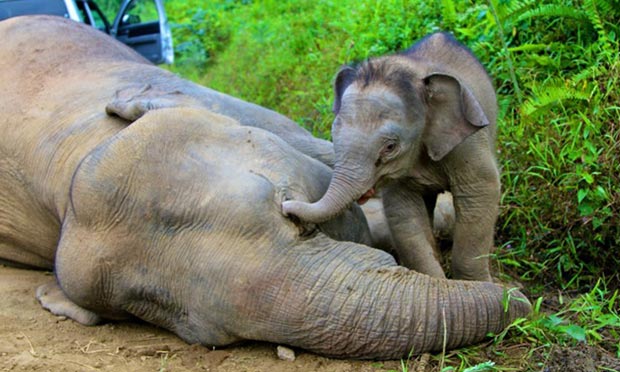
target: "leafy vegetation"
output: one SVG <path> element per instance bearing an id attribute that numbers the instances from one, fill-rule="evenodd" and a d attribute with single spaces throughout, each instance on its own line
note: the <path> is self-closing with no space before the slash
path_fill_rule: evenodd
<path id="1" fill-rule="evenodd" d="M 613 0 L 535 1 L 531 0 L 475 2 L 446 0 L 435 2 L 394 0 L 386 1 L 333 1 L 329 0 L 297 1 L 216 1 L 207 3 L 195 1 L 167 1 L 169 16 L 174 26 L 178 63 L 173 69 L 210 87 L 271 108 L 290 116 L 319 136 L 329 138 L 332 96 L 331 79 L 341 64 L 404 49 L 427 33 L 438 30 L 450 30 L 476 54 L 487 67 L 497 86 L 500 107 L 498 152 L 503 184 L 502 210 L 498 225 L 498 241 L 503 243 L 496 256 L 527 280 L 553 280 L 559 288 L 575 288 L 593 283 L 601 275 L 616 280 L 620 256 L 616 248 L 620 245 L 618 184 L 620 167 L 617 156 L 620 119 L 619 44 L 620 4 Z"/>
<path id="2" fill-rule="evenodd" d="M 491 0 L 484 2 L 457 0 L 426 1 L 416 0 L 349 0 L 249 1 L 221 0 L 208 2 L 168 0 L 166 4 L 176 43 L 177 63 L 170 69 L 215 89 L 270 108 L 296 120 L 317 135 L 329 139 L 331 119 L 332 79 L 340 65 L 406 48 L 427 33 L 439 30 L 450 30 L 479 57 L 496 83 L 500 111 L 497 147 L 503 187 L 502 208 L 497 227 L 497 260 L 505 272 L 526 282 L 531 298 L 538 298 L 532 319 L 516 321 L 510 329 L 496 337 L 493 344 L 433 357 L 438 370 L 540 370 L 553 354 L 554 347 L 596 346 L 620 358 L 620 301 L 618 297 L 620 257 L 620 156 L 620 2 L 616 0 Z M 406 360 L 400 370 L 408 369 Z M 549 293 L 557 289 L 558 296 Z"/>

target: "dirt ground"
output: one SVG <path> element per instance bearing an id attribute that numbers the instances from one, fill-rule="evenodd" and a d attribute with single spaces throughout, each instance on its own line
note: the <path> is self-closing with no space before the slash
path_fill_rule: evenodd
<path id="1" fill-rule="evenodd" d="M 69 319 L 55 316 L 42 308 L 34 297 L 34 292 L 37 286 L 51 279 L 51 273 L 5 267 L 0 265 L 0 371 L 130 371 L 134 372 L 151 371 L 224 371 L 244 372 L 328 371 L 333 372 L 400 371 L 400 361 L 353 361 L 329 359 L 298 350 L 294 361 L 280 360 L 276 354 L 276 345 L 266 343 L 250 342 L 239 346 L 213 350 L 197 345 L 188 345 L 170 332 L 139 322 L 120 322 L 91 327 L 82 326 Z M 554 372 L 620 371 L 620 361 L 607 352 L 582 345 L 574 348 L 553 348 L 550 353 L 535 355 L 537 371 Z M 422 356 L 409 364 L 409 372 L 427 372 L 440 370 L 432 361 L 425 367 Z M 512 357 L 523 360 L 525 350 Z"/>
<path id="2" fill-rule="evenodd" d="M 38 285 L 51 279 L 50 273 L 18 269 L 0 266 L 0 371 L 188 371 L 280 372 L 289 371 L 379 371 L 398 370 L 399 361 L 371 362 L 334 360 L 303 352 L 297 350 L 295 362 L 280 360 L 276 354 L 276 345 L 265 343 L 251 343 L 219 350 L 211 350 L 198 345 L 188 345 L 171 333 L 144 323 L 132 322 L 110 323 L 93 327 L 82 326 L 69 319 L 55 316 L 42 308 L 34 297 L 34 291 Z"/>

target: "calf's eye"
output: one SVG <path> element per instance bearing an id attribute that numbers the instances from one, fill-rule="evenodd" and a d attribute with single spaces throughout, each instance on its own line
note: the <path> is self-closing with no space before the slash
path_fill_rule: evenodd
<path id="1" fill-rule="evenodd" d="M 396 151 L 398 147 L 398 144 L 394 141 L 387 141 L 384 145 L 383 147 L 382 154 L 384 156 L 390 155 Z"/>

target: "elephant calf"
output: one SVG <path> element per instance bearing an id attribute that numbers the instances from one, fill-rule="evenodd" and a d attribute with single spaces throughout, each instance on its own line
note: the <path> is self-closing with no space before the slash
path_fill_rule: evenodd
<path id="1" fill-rule="evenodd" d="M 286 213 L 314 223 L 330 219 L 355 201 L 364 202 L 381 187 L 385 213 L 398 257 L 403 265 L 438 278 L 446 278 L 437 256 L 431 221 L 438 194 L 449 190 L 453 197 L 455 213 L 452 256 L 452 273 L 454 278 L 491 281 L 488 256 L 492 248 L 500 194 L 500 181 L 494 153 L 497 110 L 496 97 L 490 78 L 473 54 L 448 34 L 436 33 L 426 37 L 409 49 L 399 54 L 375 58 L 354 67 L 342 67 L 335 80 L 334 121 L 332 127 L 335 156 L 334 174 L 328 190 L 321 199 L 313 203 L 302 201 L 285 201 L 282 208 Z"/>
<path id="2" fill-rule="evenodd" d="M 365 218 L 356 205 L 328 222 L 312 225 L 285 217 L 280 207 L 283 199 L 313 200 L 326 191 L 332 169 L 292 146 L 299 146 L 307 153 L 325 153 L 297 127 L 278 114 L 198 86 L 151 65 L 128 48 L 92 28 L 60 18 L 37 16 L 11 19 L 0 23 L 0 82 L 4 90 L 0 98 L 0 259 L 56 272 L 52 281 L 37 289 L 37 297 L 45 308 L 89 325 L 104 319 L 124 319 L 134 316 L 170 330 L 189 343 L 221 346 L 244 340 L 262 340 L 295 346 L 328 356 L 364 358 L 397 358 L 406 355 L 476 343 L 528 313 L 531 307 L 523 295 L 490 283 L 440 280 L 399 267 L 390 255 L 362 244 L 369 238 Z"/>

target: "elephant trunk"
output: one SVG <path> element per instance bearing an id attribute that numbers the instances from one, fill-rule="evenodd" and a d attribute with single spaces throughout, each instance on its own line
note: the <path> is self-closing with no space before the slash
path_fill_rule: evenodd
<path id="1" fill-rule="evenodd" d="M 350 176 L 353 172 L 346 172 L 337 167 L 332 176 L 332 178 L 327 190 L 320 200 L 313 203 L 309 203 L 292 200 L 286 201 L 282 203 L 283 212 L 287 215 L 294 215 L 305 221 L 313 223 L 321 223 L 331 219 L 342 212 L 365 193 L 373 185 L 368 181 L 361 181 Z"/>
<path id="2" fill-rule="evenodd" d="M 488 282 L 454 281 L 433 278 L 395 265 L 393 258 L 384 252 L 351 243 L 330 243 L 333 249 L 325 249 L 327 238 L 318 236 L 287 253 L 297 257 L 294 265 L 288 266 L 288 272 L 269 305 L 269 319 L 274 322 L 268 329 L 268 333 L 243 335 L 247 338 L 261 339 L 290 345 L 328 356 L 342 358 L 383 359 L 401 358 L 409 355 L 455 348 L 480 342 L 490 333 L 499 333 L 513 321 L 528 314 L 531 306 L 525 297 L 517 291 L 509 292 L 501 286 Z"/>

